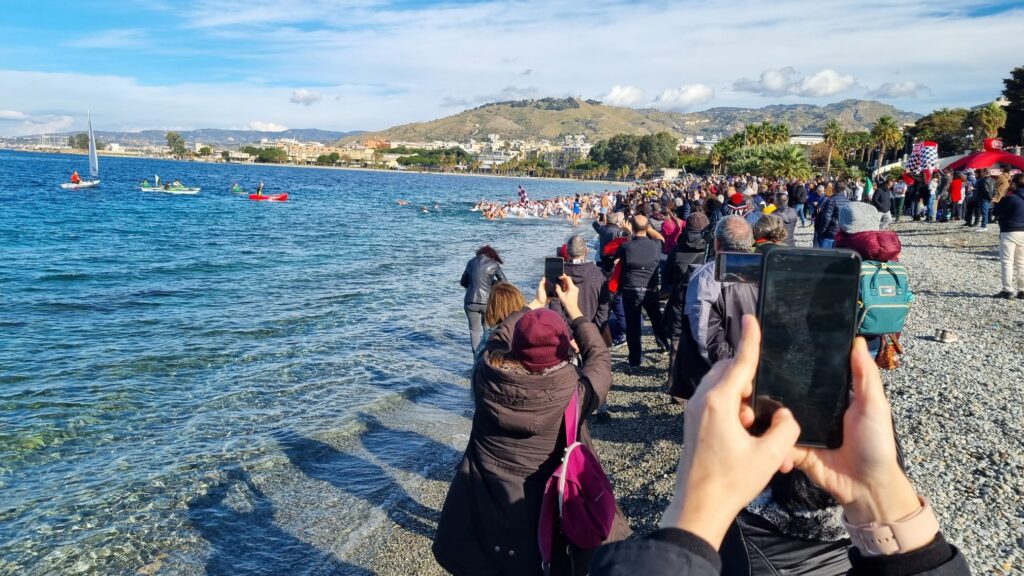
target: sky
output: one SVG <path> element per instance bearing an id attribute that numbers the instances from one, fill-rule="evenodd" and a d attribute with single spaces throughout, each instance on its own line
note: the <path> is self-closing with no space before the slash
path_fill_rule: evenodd
<path id="1" fill-rule="evenodd" d="M 692 112 L 718 106 L 756 107 L 794 103 L 823 104 L 849 98 L 875 99 L 922 114 L 943 106 L 973 106 L 996 98 L 1011 68 L 1024 64 L 1024 0 L 815 0 L 661 0 L 657 1 L 449 0 L 5 0 L 0 25 L 0 137 L 83 129 L 90 109 L 96 130 L 189 129 L 202 128 L 372 130 L 451 115 L 493 100 L 577 96 L 622 106 Z"/>

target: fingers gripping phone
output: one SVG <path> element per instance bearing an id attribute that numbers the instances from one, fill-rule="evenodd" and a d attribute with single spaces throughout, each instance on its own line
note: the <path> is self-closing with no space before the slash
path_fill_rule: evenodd
<path id="1" fill-rule="evenodd" d="M 752 403 L 755 414 L 755 434 L 767 429 L 775 409 L 783 406 L 791 410 L 802 429 L 797 444 L 834 448 L 842 445 L 843 416 L 848 404 L 851 381 L 850 354 L 855 335 L 860 257 L 852 251 L 840 250 L 789 249 L 772 251 L 764 255 L 758 310 L 762 333 L 760 356 Z"/>
<path id="2" fill-rule="evenodd" d="M 548 296 L 556 296 L 555 287 L 561 283 L 560 278 L 564 273 L 564 260 L 560 257 L 545 257 L 544 277 L 545 276 L 547 292 Z"/>

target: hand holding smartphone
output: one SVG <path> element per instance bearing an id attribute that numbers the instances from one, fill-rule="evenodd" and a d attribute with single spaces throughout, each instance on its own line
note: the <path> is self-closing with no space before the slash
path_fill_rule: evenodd
<path id="1" fill-rule="evenodd" d="M 544 274 L 548 298 L 556 296 L 555 287 L 561 283 L 560 278 L 564 273 L 564 260 L 560 257 L 545 257 Z"/>
<path id="2" fill-rule="evenodd" d="M 799 445 L 833 448 L 842 446 L 843 416 L 848 404 L 851 380 L 850 355 L 855 335 L 860 258 L 855 252 L 844 250 L 786 249 L 770 251 L 763 256 L 758 312 L 762 333 L 760 353 L 752 403 L 755 414 L 754 433 L 766 429 L 775 410 L 782 406 L 791 410 L 801 427 Z"/>

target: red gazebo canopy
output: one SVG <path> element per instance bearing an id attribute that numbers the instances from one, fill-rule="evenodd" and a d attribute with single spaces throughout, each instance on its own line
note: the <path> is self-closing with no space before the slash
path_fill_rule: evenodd
<path id="1" fill-rule="evenodd" d="M 989 168 L 996 164 L 1006 164 L 1024 170 L 1024 157 L 1019 156 L 1003 151 L 1003 144 L 1001 139 L 995 138 L 986 138 L 983 143 L 983 150 L 977 153 L 966 156 L 952 163 L 945 168 L 949 170 L 956 170 Z"/>
<path id="2" fill-rule="evenodd" d="M 991 167 L 996 164 L 1006 164 L 1024 171 L 1024 157 L 1019 156 L 1000 150 L 985 150 L 965 157 L 957 160 L 945 168 L 948 170 L 978 169 Z"/>

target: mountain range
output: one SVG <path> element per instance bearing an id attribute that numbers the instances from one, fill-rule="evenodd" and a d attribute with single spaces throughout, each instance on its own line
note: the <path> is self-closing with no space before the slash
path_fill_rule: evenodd
<path id="1" fill-rule="evenodd" d="M 890 105 L 875 101 L 849 99 L 822 106 L 807 104 L 782 104 L 756 108 L 718 107 L 699 112 L 683 113 L 657 110 L 609 106 L 595 100 L 545 98 L 541 99 L 490 103 L 450 116 L 430 121 L 400 125 L 381 131 L 364 133 L 342 139 L 341 143 L 366 139 L 415 142 L 485 140 L 488 134 L 498 134 L 505 139 L 544 139 L 558 141 L 565 136 L 583 134 L 591 143 L 618 133 L 645 134 L 667 131 L 676 136 L 697 136 L 728 135 L 742 130 L 746 124 L 768 122 L 781 123 L 789 127 L 791 133 L 821 132 L 828 119 L 836 118 L 849 131 L 869 130 L 878 118 L 889 114 L 900 124 L 914 121 L 922 115 L 900 110 Z"/>

